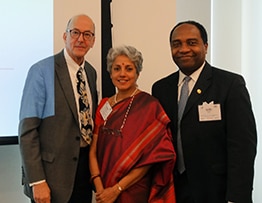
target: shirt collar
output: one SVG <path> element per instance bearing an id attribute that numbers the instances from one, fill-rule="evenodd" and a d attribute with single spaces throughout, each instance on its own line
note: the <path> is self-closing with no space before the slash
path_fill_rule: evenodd
<path id="1" fill-rule="evenodd" d="M 202 71 L 205 64 L 205 60 L 203 64 L 202 64 L 200 68 L 199 68 L 190 75 L 192 81 L 195 82 L 196 82 L 199 76 Z M 179 77 L 178 86 L 180 86 L 183 82 L 183 81 L 186 76 L 183 72 L 179 70 Z"/>
<path id="2" fill-rule="evenodd" d="M 77 71 L 79 68 L 79 66 L 71 57 L 68 53 L 65 47 L 64 49 L 64 54 L 66 62 L 69 68 L 71 68 Z M 84 68 L 85 61 L 83 61 L 83 62 L 80 66 L 80 67 Z"/>

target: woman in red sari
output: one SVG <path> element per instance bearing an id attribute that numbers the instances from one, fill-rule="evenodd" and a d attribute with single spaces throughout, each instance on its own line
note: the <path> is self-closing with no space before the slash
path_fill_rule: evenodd
<path id="1" fill-rule="evenodd" d="M 96 201 L 99 203 L 145 203 L 149 202 L 166 203 L 175 203 L 175 196 L 172 171 L 175 163 L 176 156 L 174 150 L 170 131 L 168 125 L 170 121 L 158 101 L 150 95 L 138 89 L 137 82 L 142 66 L 143 59 L 142 54 L 133 47 L 129 46 L 123 46 L 110 49 L 107 58 L 107 68 L 109 72 L 113 83 L 117 89 L 117 93 L 112 97 L 102 99 L 97 110 L 95 122 L 95 127 L 92 144 L 90 150 L 90 164 L 91 180 L 95 186 L 96 194 Z"/>

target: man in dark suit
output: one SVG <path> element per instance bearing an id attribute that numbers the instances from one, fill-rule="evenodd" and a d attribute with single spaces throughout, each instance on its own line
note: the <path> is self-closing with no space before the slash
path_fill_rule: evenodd
<path id="1" fill-rule="evenodd" d="M 213 67 L 205 60 L 208 46 L 206 30 L 202 25 L 194 21 L 186 21 L 177 24 L 172 30 L 170 34 L 170 43 L 172 56 L 174 61 L 179 68 L 178 71 L 154 83 L 152 89 L 152 93 L 160 102 L 171 120 L 171 128 L 174 139 L 174 145 L 177 152 L 177 163 L 175 169 L 175 185 L 176 189 L 177 203 L 224 203 L 228 202 L 243 203 L 251 203 L 254 171 L 254 161 L 256 153 L 257 137 L 256 126 L 253 114 L 249 95 L 242 76 Z M 190 76 L 188 84 L 187 101 L 181 119 L 179 119 L 178 108 L 180 95 L 184 95 L 184 90 L 181 91 L 184 82 L 184 76 Z"/>
<path id="2" fill-rule="evenodd" d="M 95 40 L 95 26 L 91 18 L 85 15 L 78 15 L 70 19 L 63 37 L 65 44 L 65 49 L 59 53 L 43 60 L 33 65 L 29 70 L 24 89 L 21 104 L 19 130 L 19 142 L 21 151 L 24 191 L 27 196 L 30 197 L 32 202 L 59 203 L 64 203 L 68 202 L 73 203 L 90 203 L 92 200 L 92 189 L 89 181 L 90 177 L 88 162 L 89 150 L 89 146 L 92 137 L 89 133 L 84 141 L 82 134 L 92 131 L 93 119 L 97 105 L 97 99 L 96 81 L 97 77 L 95 69 L 84 58 L 87 52 L 93 47 Z M 80 67 L 82 67 L 81 79 L 84 79 L 86 85 L 81 85 L 81 96 L 78 92 L 78 84 L 80 80 L 77 76 Z M 86 99 L 88 106 L 85 106 L 84 110 L 80 110 L 80 98 Z M 87 130 L 82 126 L 84 122 L 88 123 L 89 129 Z"/>

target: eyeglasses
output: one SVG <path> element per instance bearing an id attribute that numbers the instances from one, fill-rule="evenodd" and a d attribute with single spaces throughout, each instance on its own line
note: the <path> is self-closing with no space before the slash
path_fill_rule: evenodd
<path id="1" fill-rule="evenodd" d="M 89 31 L 80 32 L 78 29 L 70 29 L 72 30 L 67 30 L 67 32 L 69 32 L 71 37 L 74 39 L 78 39 L 82 33 L 84 40 L 91 40 L 94 35 L 95 34 Z"/>

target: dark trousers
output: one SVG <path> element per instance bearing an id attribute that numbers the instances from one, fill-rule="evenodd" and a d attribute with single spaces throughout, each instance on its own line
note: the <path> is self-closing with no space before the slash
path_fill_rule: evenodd
<path id="1" fill-rule="evenodd" d="M 73 192 L 70 199 L 68 203 L 91 203 L 92 201 L 92 186 L 90 182 L 89 162 L 89 144 L 88 147 L 82 148 L 80 150 L 79 160 L 77 170 L 74 186 Z"/>
<path id="2" fill-rule="evenodd" d="M 178 173 L 180 172 L 175 172 L 174 178 L 175 184 L 176 199 L 176 203 L 195 203 L 194 198 L 193 200 L 192 192 L 190 186 L 188 182 L 188 180 L 186 172 L 184 172 L 181 174 Z"/>
<path id="3" fill-rule="evenodd" d="M 70 199 L 68 203 L 91 203 L 92 201 L 92 186 L 90 182 L 89 162 L 89 145 L 88 147 L 82 148 L 80 150 L 78 165 L 76 174 L 74 186 L 72 194 Z M 35 203 L 32 199 L 31 202 L 31 203 Z"/>

